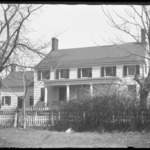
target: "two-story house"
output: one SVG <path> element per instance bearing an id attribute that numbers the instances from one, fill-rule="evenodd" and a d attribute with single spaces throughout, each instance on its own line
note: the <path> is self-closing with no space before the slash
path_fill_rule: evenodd
<path id="1" fill-rule="evenodd" d="M 2 81 L 2 86 L 0 90 L 1 106 L 2 109 L 9 108 L 17 108 L 15 107 L 22 108 L 23 106 L 23 99 L 25 93 L 25 103 L 26 107 L 32 107 L 34 103 L 33 96 L 33 78 L 34 72 L 32 71 L 26 71 L 24 72 L 16 71 L 16 66 L 17 65 L 13 64 L 11 66 L 11 71 Z M 25 86 L 25 82 L 28 82 L 28 86 Z"/>
<path id="2" fill-rule="evenodd" d="M 145 37 L 145 31 L 141 29 L 141 42 L 139 43 L 134 42 L 130 43 L 126 43 L 119 45 L 98 46 L 78 48 L 62 49 L 58 49 L 58 41 L 56 38 L 52 38 L 52 48 L 50 52 L 40 63 L 35 66 L 34 79 L 34 105 L 39 106 L 49 106 L 56 102 L 62 102 L 80 98 L 80 96 L 84 94 L 80 89 L 81 86 L 86 88 L 89 92 L 90 96 L 94 96 L 94 90 L 96 85 L 107 84 L 116 84 L 122 85 L 130 91 L 134 87 L 136 92 L 140 86 L 133 80 L 135 73 L 139 74 L 142 77 L 146 76 L 148 72 L 148 68 L 149 64 L 145 57 L 146 55 L 145 49 L 146 44 Z"/>

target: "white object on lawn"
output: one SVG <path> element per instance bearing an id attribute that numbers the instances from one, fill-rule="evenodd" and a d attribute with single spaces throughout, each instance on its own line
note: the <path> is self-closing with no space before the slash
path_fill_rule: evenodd
<path id="1" fill-rule="evenodd" d="M 65 131 L 66 133 L 70 133 L 75 132 L 71 129 L 73 128 L 70 128 Z"/>

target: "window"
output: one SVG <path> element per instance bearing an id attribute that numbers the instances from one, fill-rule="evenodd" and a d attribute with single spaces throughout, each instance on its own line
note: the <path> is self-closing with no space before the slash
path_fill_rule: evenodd
<path id="1" fill-rule="evenodd" d="M 38 81 L 40 81 L 42 79 L 50 79 L 50 70 L 42 70 L 44 71 L 39 70 L 38 73 Z"/>
<path id="2" fill-rule="evenodd" d="M 59 69 L 61 70 L 56 70 L 56 79 L 69 79 L 69 69 Z"/>
<path id="3" fill-rule="evenodd" d="M 40 100 L 43 101 L 44 101 L 45 97 L 45 88 L 41 88 L 41 95 Z"/>
<path id="4" fill-rule="evenodd" d="M 140 70 L 140 66 L 138 65 L 129 65 L 127 66 L 123 66 L 123 74 L 124 76 L 131 75 L 135 75 L 135 74 L 139 75 L 140 73 L 139 68 Z"/>
<path id="5" fill-rule="evenodd" d="M 30 96 L 29 103 L 30 106 L 33 106 L 34 104 L 33 96 Z"/>
<path id="6" fill-rule="evenodd" d="M 109 67 L 101 67 L 101 75 L 102 77 L 107 76 L 116 76 L 116 66 L 111 66 Z"/>
<path id="7" fill-rule="evenodd" d="M 78 68 L 78 78 L 91 77 L 92 77 L 92 68 Z"/>
<path id="8" fill-rule="evenodd" d="M 42 79 L 50 79 L 50 70 L 45 70 L 43 71 L 42 72 Z"/>
<path id="9" fill-rule="evenodd" d="M 11 103 L 11 97 L 9 96 L 6 96 L 2 97 L 2 106 L 9 105 L 10 107 Z"/>

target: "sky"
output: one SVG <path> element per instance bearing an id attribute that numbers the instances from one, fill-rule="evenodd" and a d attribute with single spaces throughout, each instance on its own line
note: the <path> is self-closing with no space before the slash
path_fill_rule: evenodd
<path id="1" fill-rule="evenodd" d="M 113 43 L 111 42 L 116 40 L 116 35 L 118 36 L 122 36 L 123 40 L 128 42 L 129 41 L 134 41 L 130 37 L 126 35 L 122 32 L 115 29 L 108 24 L 109 20 L 108 19 L 105 15 L 102 10 L 101 5 L 55 5 L 49 5 L 47 4 L 40 9 L 37 14 L 33 16 L 29 25 L 31 31 L 29 35 L 29 36 L 32 40 L 39 41 L 51 41 L 51 37 L 56 37 L 59 41 L 59 49 L 72 48 L 85 47 L 101 45 L 108 45 Z M 118 5 L 116 6 L 106 5 L 107 9 L 110 10 L 114 9 L 114 10 L 119 12 L 120 15 L 125 6 Z"/>

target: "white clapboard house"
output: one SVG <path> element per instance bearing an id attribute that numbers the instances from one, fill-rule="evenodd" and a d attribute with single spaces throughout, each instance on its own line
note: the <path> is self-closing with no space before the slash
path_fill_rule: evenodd
<path id="1" fill-rule="evenodd" d="M 80 98 L 84 93 L 79 89 L 84 88 L 88 91 L 91 96 L 94 96 L 94 92 L 95 86 L 99 85 L 110 84 L 123 85 L 125 89 L 131 90 L 136 92 L 139 87 L 134 78 L 135 73 L 142 77 L 147 76 L 149 63 L 145 57 L 148 57 L 144 48 L 146 47 L 145 34 L 145 30 L 141 29 L 141 40 L 138 44 L 137 42 L 126 43 L 119 45 L 98 46 L 78 48 L 62 49 L 58 49 L 58 39 L 52 37 L 52 48 L 48 55 L 35 66 L 34 77 L 34 106 L 50 106 L 56 103 L 63 103 L 71 100 Z"/>

